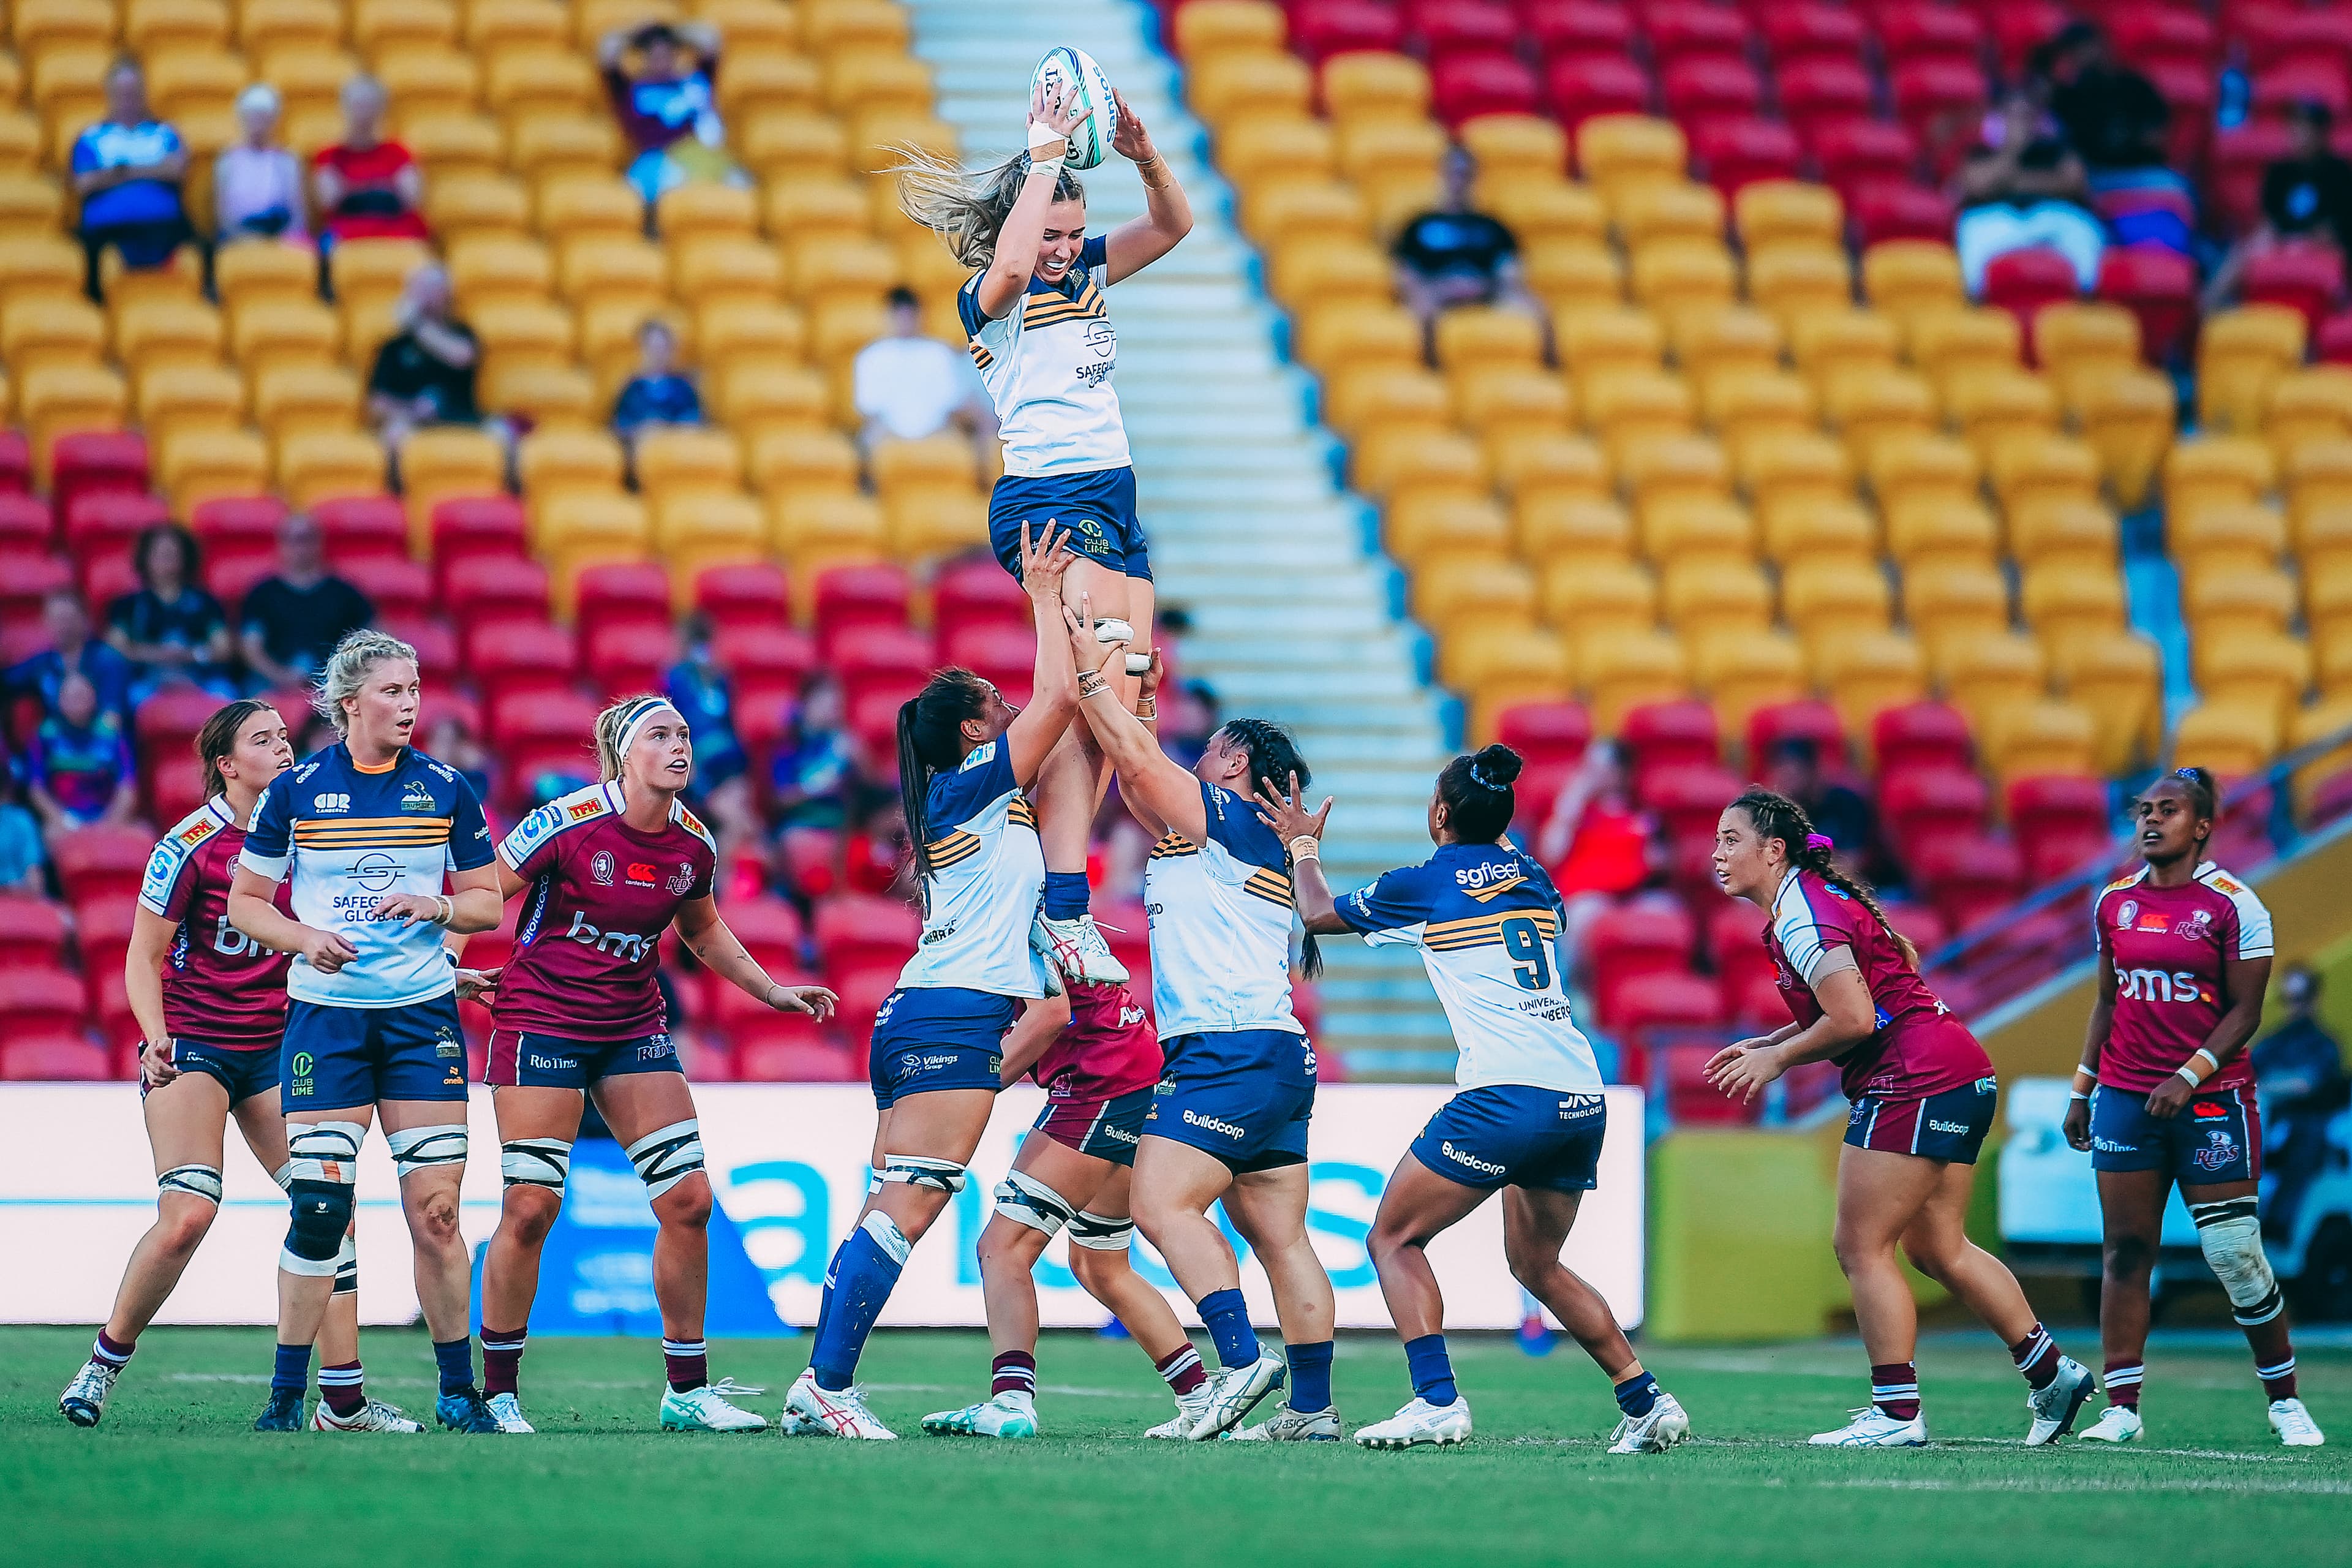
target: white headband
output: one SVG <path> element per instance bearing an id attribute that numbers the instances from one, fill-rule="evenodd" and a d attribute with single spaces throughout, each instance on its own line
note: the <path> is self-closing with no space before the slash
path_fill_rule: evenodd
<path id="1" fill-rule="evenodd" d="M 635 706 L 624 718 L 615 738 L 616 758 L 624 763 L 628 752 L 641 731 L 660 712 L 668 711 L 683 720 L 683 715 L 665 698 L 646 698 Z"/>

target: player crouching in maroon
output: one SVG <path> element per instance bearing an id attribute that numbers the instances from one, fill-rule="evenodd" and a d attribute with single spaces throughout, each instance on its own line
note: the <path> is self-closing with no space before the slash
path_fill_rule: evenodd
<path id="1" fill-rule="evenodd" d="M 1129 1191 L 1135 1153 L 1164 1060 L 1146 1008 L 1124 984 L 1070 983 L 1066 994 L 1032 1003 L 1005 1039 L 1003 1078 L 1007 1086 L 1029 1076 L 1046 1089 L 1048 1100 L 1005 1180 L 994 1189 L 995 1211 L 976 1246 L 992 1352 L 991 1398 L 987 1402 L 924 1417 L 923 1427 L 932 1433 L 1013 1437 L 1037 1435 L 1034 1408 L 1039 1311 L 1032 1270 L 1055 1235 L 1068 1227 L 1070 1269 L 1083 1289 L 1115 1316 L 1158 1369 L 1178 1400 L 1179 1415 L 1145 1436 L 1181 1440 L 1205 1408 L 1207 1376 L 1197 1352 L 1163 1296 L 1134 1272 L 1129 1255 L 1134 1230 Z"/>
<path id="2" fill-rule="evenodd" d="M 1770 1035 L 1729 1046 L 1708 1063 L 1706 1075 L 1722 1092 L 1746 1102 L 1796 1064 L 1836 1060 L 1852 1109 L 1838 1170 L 1835 1248 L 1873 1369 L 1873 1401 L 1844 1427 L 1811 1436 L 1813 1446 L 1882 1447 L 1922 1446 L 1927 1439 L 1916 1373 L 1916 1307 L 1896 1254 L 1951 1291 L 2003 1340 L 2029 1385 L 2029 1447 L 2063 1436 L 2094 1387 L 2088 1369 L 2060 1352 L 2005 1265 L 1968 1240 L 1964 1226 L 1977 1156 L 1992 1122 L 1998 1093 L 1992 1065 L 1973 1036 L 1921 982 L 1913 946 L 1889 925 L 1871 892 L 1834 866 L 1830 838 L 1815 834 L 1803 810 L 1785 796 L 1751 787 L 1720 816 L 1713 863 L 1723 888 L 1769 914 L 1763 936 L 1793 1022 Z"/>
<path id="3" fill-rule="evenodd" d="M 2143 868 L 2105 887 L 2094 906 L 2099 955 L 2097 992 L 2063 1129 L 2072 1147 L 2091 1153 L 2104 1221 L 2101 1323 L 2108 1408 L 2084 1437 L 2121 1444 L 2143 1435 L 2138 1405 L 2150 1311 L 2149 1287 L 2168 1192 L 2177 1183 L 2208 1263 L 2226 1290 L 2269 1400 L 2268 1420 L 2285 1447 L 2321 1447 L 2325 1436 L 2297 1396 L 2294 1356 L 2283 1296 L 2264 1253 L 2257 1205 L 2263 1137 L 2246 1045 L 2259 1022 L 2274 952 L 2271 915 L 2250 888 L 2202 857 L 2219 810 L 2213 779 L 2204 769 L 2184 768 L 2154 782 L 2135 806 Z"/>
<path id="4" fill-rule="evenodd" d="M 826 1016 L 836 1002 L 830 990 L 775 983 L 727 928 L 712 898 L 716 849 L 710 832 L 681 803 L 694 767 L 688 721 L 667 700 L 648 696 L 617 704 L 599 715 L 594 733 L 602 782 L 533 811 L 499 847 L 502 897 L 528 892 L 514 955 L 501 970 L 461 973 L 460 995 L 490 999 L 493 1026 L 485 1080 L 494 1087 L 504 1185 L 500 1223 L 488 1247 L 481 1284 L 486 1394 L 503 1431 L 530 1434 L 516 1384 L 543 1242 L 559 1211 L 586 1094 L 591 1094 L 644 1182 L 657 1222 L 653 1285 L 663 1320 L 667 1383 L 657 1415 L 664 1430 L 761 1430 L 765 1419 L 735 1406 L 725 1394 L 758 1391 L 709 1384 L 703 1335 L 711 1194 L 694 1109 L 656 978 L 660 938 L 672 925 L 702 964 L 778 1011 Z"/>

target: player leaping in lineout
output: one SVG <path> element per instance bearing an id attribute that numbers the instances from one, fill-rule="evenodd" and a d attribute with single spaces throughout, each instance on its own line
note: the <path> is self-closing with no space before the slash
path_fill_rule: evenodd
<path id="1" fill-rule="evenodd" d="M 645 1185 L 658 1226 L 653 1250 L 653 1286 L 663 1321 L 667 1383 L 656 1417 L 666 1430 L 755 1431 L 767 1422 L 730 1402 L 733 1383 L 710 1384 L 703 1331 L 708 1274 L 708 1224 L 713 1201 L 696 1112 L 656 978 L 661 936 L 673 926 L 702 965 L 777 1011 L 826 1016 L 837 1000 L 828 989 L 774 982 L 726 926 L 713 898 L 716 842 L 680 798 L 693 780 L 693 745 L 687 718 L 665 698 L 645 696 L 607 707 L 594 725 L 600 782 L 536 809 L 499 847 L 499 891 L 506 900 L 527 893 L 515 954 L 499 971 L 460 973 L 460 994 L 491 997 L 492 1025 L 487 1065 L 502 1143 L 501 1221 L 487 1249 L 482 1278 L 482 1337 L 486 1394 L 503 1431 L 530 1434 L 517 1384 L 542 1246 L 561 1207 L 585 1098 L 592 1095 Z"/>
<path id="2" fill-rule="evenodd" d="M 1065 529 L 1076 557 L 1062 583 L 1063 602 L 1074 610 L 1085 596 L 1106 619 L 1100 635 L 1130 644 L 1124 676 L 1110 676 L 1120 702 L 1132 708 L 1149 658 L 1155 597 L 1129 447 L 1114 387 L 1116 342 L 1106 290 L 1167 255 L 1192 229 L 1188 198 L 1132 110 L 1117 93 L 1112 150 L 1133 161 L 1145 188 L 1146 212 L 1102 236 L 1087 237 L 1085 187 L 1065 166 L 1071 134 L 1093 111 L 1074 107 L 1070 91 L 1049 101 L 1041 84 L 1029 105 L 1026 151 L 992 168 L 970 173 L 910 149 L 898 169 L 903 210 L 937 234 L 974 275 L 958 293 L 958 310 L 1000 423 L 1004 469 L 990 502 L 991 545 L 1002 564 L 1019 575 L 1022 530 Z M 1034 939 L 1074 981 L 1114 984 L 1129 978 L 1087 913 L 1088 831 L 1108 770 L 1083 724 L 1066 740 L 1090 764 L 1067 787 L 1091 790 L 1061 809 L 1059 771 L 1039 784 L 1039 827 L 1048 875 Z"/>

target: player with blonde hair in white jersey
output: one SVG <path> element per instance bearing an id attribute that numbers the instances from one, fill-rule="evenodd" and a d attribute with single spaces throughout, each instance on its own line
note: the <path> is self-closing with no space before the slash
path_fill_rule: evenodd
<path id="1" fill-rule="evenodd" d="M 1093 111 L 1072 110 L 1068 89 L 1050 100 L 1041 82 L 1029 103 L 1026 151 L 993 167 L 971 173 L 910 150 L 898 169 L 903 210 L 936 233 L 974 274 L 957 295 L 960 317 L 1000 424 L 1004 468 L 990 502 L 991 543 L 1001 563 L 1018 574 L 1022 529 L 1064 528 L 1077 559 L 1063 582 L 1064 604 L 1075 610 L 1083 595 L 1108 619 L 1103 631 L 1131 645 L 1124 674 L 1109 676 L 1121 700 L 1132 707 L 1149 652 L 1156 601 L 1128 441 L 1113 382 L 1117 343 L 1106 290 L 1165 256 L 1189 233 L 1193 220 L 1186 196 L 1139 119 L 1118 93 L 1111 149 L 1134 162 L 1145 189 L 1146 212 L 1101 236 L 1087 237 L 1085 188 L 1065 166 L 1071 134 Z M 1090 768 L 1042 784 L 1037 806 L 1048 878 L 1034 940 L 1075 980 L 1119 984 L 1129 978 L 1087 913 L 1088 830 L 1108 772 L 1081 726 L 1068 742 L 1085 752 Z"/>
<path id="2" fill-rule="evenodd" d="M 1415 1395 L 1395 1416 L 1356 1432 L 1357 1443 L 1380 1449 L 1461 1443 L 1473 1433 L 1469 1404 L 1457 1389 L 1444 1335 L 1442 1295 L 1424 1250 L 1433 1239 L 1502 1192 L 1506 1253 L 1513 1277 L 1555 1313 L 1613 1383 L 1621 1413 L 1611 1453 L 1662 1453 L 1689 1435 L 1688 1415 L 1641 1365 L 1603 1297 L 1559 1259 L 1584 1192 L 1593 1189 L 1607 1121 L 1602 1080 L 1590 1044 L 1574 1025 L 1555 948 L 1561 931 L 1560 898 L 1543 868 L 1506 837 L 1516 811 L 1520 755 L 1499 743 L 1454 759 L 1441 773 L 1428 807 L 1428 831 L 1438 851 L 1423 864 L 1390 871 L 1345 898 L 1335 899 L 1319 868 L 1319 843 L 1332 802 L 1308 814 L 1293 782 L 1286 792 L 1260 786 L 1260 818 L 1291 847 L 1298 905 L 1306 930 L 1418 949 L 1459 1045 L 1458 1093 L 1433 1116 L 1390 1177 L 1367 1246 L 1405 1350 Z"/>

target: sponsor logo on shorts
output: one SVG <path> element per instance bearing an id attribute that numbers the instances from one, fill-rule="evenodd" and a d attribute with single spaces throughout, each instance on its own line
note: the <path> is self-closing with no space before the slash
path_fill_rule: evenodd
<path id="1" fill-rule="evenodd" d="M 614 858 L 609 852 L 599 850 L 592 857 L 590 866 L 592 878 L 598 885 L 609 887 L 613 884 L 616 872 L 616 865 Z"/>
<path id="2" fill-rule="evenodd" d="M 1871 1102 L 1867 1099 L 1855 1100 L 1849 1109 L 1849 1126 L 1859 1125 L 1871 1108 Z"/>
<path id="3" fill-rule="evenodd" d="M 652 1037 L 636 1047 L 635 1059 L 641 1061 L 660 1060 L 671 1055 L 673 1051 L 670 1037 L 666 1034 Z"/>
<path id="4" fill-rule="evenodd" d="M 570 1057 L 556 1057 L 545 1056 L 535 1052 L 530 1055 L 528 1065 L 536 1071 L 568 1071 L 575 1069 L 579 1065 L 577 1059 Z"/>
<path id="5" fill-rule="evenodd" d="M 2235 1163 L 2239 1156 L 2236 1143 L 2228 1129 L 2211 1128 L 2208 1131 L 2208 1145 L 2197 1149 L 2191 1162 L 2201 1170 L 2211 1172 L 2220 1170 Z"/>
<path id="6" fill-rule="evenodd" d="M 436 1056 L 439 1058 L 464 1058 L 465 1047 L 461 1038 L 445 1026 L 436 1028 L 435 1038 Z"/>
<path id="7" fill-rule="evenodd" d="M 1928 1131 L 1964 1136 L 1974 1131 L 1969 1123 L 1930 1119 L 1927 1123 Z"/>
<path id="8" fill-rule="evenodd" d="M 1244 1137 L 1244 1130 L 1239 1126 L 1212 1116 L 1204 1115 L 1187 1108 L 1182 1113 L 1181 1120 L 1187 1124 L 1238 1141 Z"/>
<path id="9" fill-rule="evenodd" d="M 310 1052 L 297 1051 L 289 1064 L 291 1077 L 286 1089 L 289 1097 L 309 1097 L 314 1094 L 315 1058 Z"/>
<path id="10" fill-rule="evenodd" d="M 1559 1116 L 1566 1121 L 1584 1117 L 1605 1109 L 1605 1096 L 1599 1094 L 1570 1094 L 1562 1096 L 1556 1101 Z"/>
<path id="11" fill-rule="evenodd" d="M 910 1073 L 941 1070 L 957 1065 L 959 1058 L 951 1053 L 927 1054 L 916 1052 L 906 1052 L 900 1056 L 900 1064 L 903 1070 Z"/>
<path id="12" fill-rule="evenodd" d="M 1100 1130 L 1102 1135 L 1121 1143 L 1131 1145 L 1139 1145 L 1139 1135 L 1115 1125 L 1105 1124 Z"/>
<path id="13" fill-rule="evenodd" d="M 1467 1168 L 1489 1176 L 1500 1176 L 1507 1173 L 1507 1167 L 1502 1163 L 1482 1160 L 1465 1151 L 1458 1149 L 1448 1141 L 1441 1140 L 1440 1150 L 1443 1155 Z"/>
<path id="14" fill-rule="evenodd" d="M 2136 1153 L 2139 1152 L 2136 1144 L 2114 1140 L 2106 1137 L 2095 1135 L 2093 1142 L 2094 1151 L 2115 1153 Z"/>
<path id="15" fill-rule="evenodd" d="M 1992 1075 L 1975 1079 L 1972 1087 L 1974 1091 L 1980 1094 L 1989 1093 L 1996 1093 L 1998 1089 L 1998 1079 Z"/>

